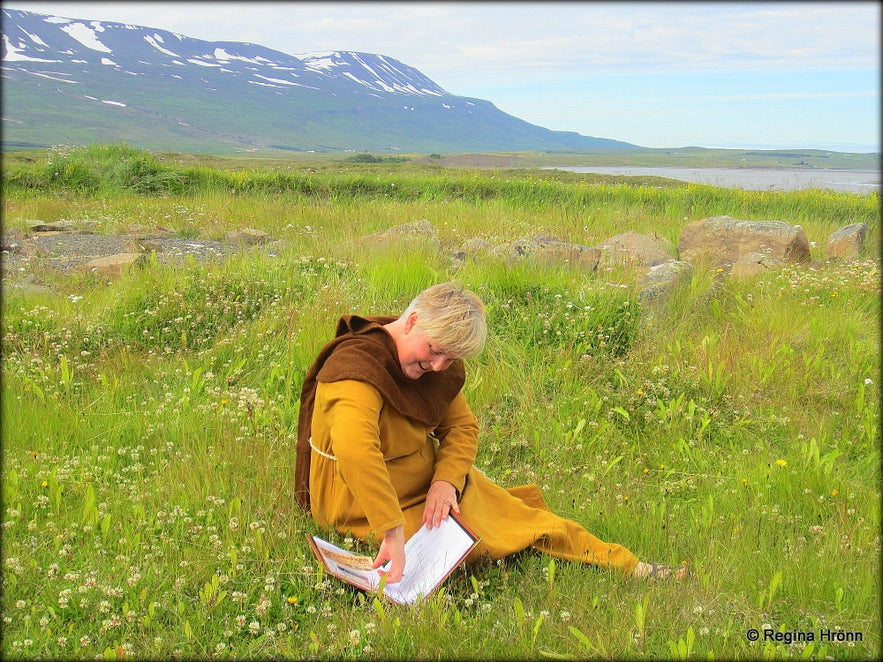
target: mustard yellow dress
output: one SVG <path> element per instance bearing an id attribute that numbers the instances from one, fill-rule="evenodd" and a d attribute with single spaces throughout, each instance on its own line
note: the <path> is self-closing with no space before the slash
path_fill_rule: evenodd
<path id="1" fill-rule="evenodd" d="M 404 524 L 406 539 L 420 528 L 427 491 L 434 480 L 446 480 L 458 490 L 462 518 L 482 540 L 466 560 L 499 559 L 532 546 L 548 555 L 632 574 L 639 560 L 623 546 L 601 541 L 576 522 L 559 516 L 549 510 L 537 486 L 533 485 L 504 489 L 474 467 L 479 425 L 460 391 L 455 395 L 442 416 L 440 424 L 433 426 L 405 416 L 386 403 L 379 390 L 364 380 L 344 379 L 316 384 L 310 431 L 309 491 L 312 515 L 317 524 L 379 544 L 387 530 Z"/>

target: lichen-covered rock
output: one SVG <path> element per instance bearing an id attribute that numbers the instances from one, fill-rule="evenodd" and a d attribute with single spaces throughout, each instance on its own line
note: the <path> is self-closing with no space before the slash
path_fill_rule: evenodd
<path id="1" fill-rule="evenodd" d="M 826 257 L 834 259 L 857 259 L 861 257 L 864 251 L 864 247 L 868 230 L 868 226 L 863 223 L 858 223 L 842 227 L 831 234 L 826 245 Z"/>
<path id="2" fill-rule="evenodd" d="M 664 239 L 632 231 L 628 231 L 608 238 L 595 246 L 600 252 L 600 264 L 604 266 L 621 266 L 652 267 L 675 259 L 673 247 Z"/>
<path id="3" fill-rule="evenodd" d="M 678 249 L 680 260 L 691 262 L 707 259 L 714 266 L 728 269 L 745 254 L 760 253 L 774 259 L 791 262 L 802 263 L 810 261 L 810 249 L 808 240 L 801 227 L 777 221 L 755 221 L 739 220 L 729 216 L 716 216 L 689 223 L 682 231 L 679 238 Z"/>

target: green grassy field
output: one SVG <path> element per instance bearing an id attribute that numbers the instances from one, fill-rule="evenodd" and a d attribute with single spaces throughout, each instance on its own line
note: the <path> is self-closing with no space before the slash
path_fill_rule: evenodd
<path id="1" fill-rule="evenodd" d="M 132 224 L 169 227 L 183 237 L 217 238 L 241 226 L 264 229 L 283 242 L 278 258 L 256 250 L 213 264 L 192 261 L 174 268 L 150 259 L 111 281 L 85 272 L 35 274 L 43 288 L 17 288 L 15 273 L 3 282 L 2 658 L 193 658 L 438 659 L 731 658 L 874 659 L 880 655 L 880 470 L 879 421 L 880 225 L 878 196 L 809 191 L 788 193 L 732 191 L 705 186 L 515 169 L 481 171 L 410 163 L 238 162 L 98 147 L 4 156 L 4 226 L 24 230 L 29 219 L 90 221 L 93 231 L 113 233 Z M 486 300 L 492 332 L 486 351 L 469 363 L 466 395 L 483 427 L 477 466 L 506 486 L 537 482 L 554 510 L 582 522 L 600 538 L 623 543 L 645 560 L 689 565 L 690 576 L 682 582 L 640 582 L 526 552 L 497 563 L 457 570 L 441 591 L 416 608 L 396 607 L 323 576 L 305 539 L 315 532 L 350 547 L 360 543 L 320 531 L 291 499 L 298 398 L 303 373 L 343 313 L 397 314 L 423 286 L 455 278 Z M 717 214 L 801 224 L 812 244 L 813 263 L 737 282 L 700 267 L 660 316 L 642 314 L 635 272 L 450 261 L 450 252 L 472 236 L 504 241 L 544 231 L 587 246 L 628 229 L 674 240 L 686 222 Z M 365 252 L 349 239 L 418 219 L 431 220 L 443 249 L 416 246 L 398 254 Z M 837 228 L 858 221 L 870 225 L 869 254 L 855 262 L 826 262 L 824 241 Z"/>

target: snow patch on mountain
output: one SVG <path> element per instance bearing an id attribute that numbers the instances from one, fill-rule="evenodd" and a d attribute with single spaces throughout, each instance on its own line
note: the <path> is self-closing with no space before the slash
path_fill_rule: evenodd
<path id="1" fill-rule="evenodd" d="M 164 42 L 163 41 L 161 36 L 157 34 L 151 35 L 145 35 L 144 39 L 148 44 L 152 46 L 157 50 L 171 57 L 179 57 L 177 54 L 159 45 Z"/>
<path id="2" fill-rule="evenodd" d="M 99 52 L 112 53 L 112 50 L 103 44 L 98 38 L 96 34 L 96 28 L 92 28 L 82 23 L 69 23 L 60 29 L 86 47 Z M 99 22 L 92 22 L 92 26 L 97 26 L 101 29 L 97 31 L 104 31 Z"/>

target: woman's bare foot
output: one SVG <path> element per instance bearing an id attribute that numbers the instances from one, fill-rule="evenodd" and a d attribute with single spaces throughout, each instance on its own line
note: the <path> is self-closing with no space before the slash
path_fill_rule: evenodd
<path id="1" fill-rule="evenodd" d="M 655 580 L 656 579 L 672 579 L 681 580 L 686 574 L 687 568 L 683 567 L 676 569 L 670 566 L 652 563 L 639 562 L 633 574 L 635 578 Z"/>

